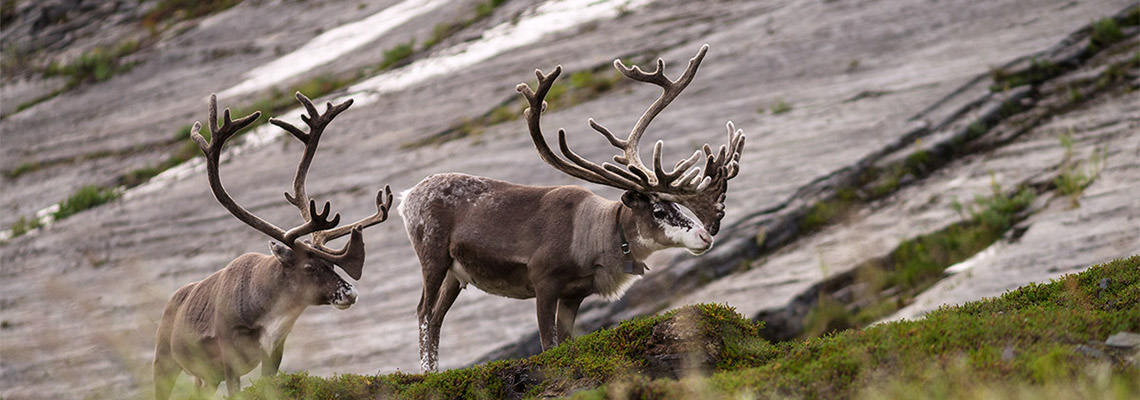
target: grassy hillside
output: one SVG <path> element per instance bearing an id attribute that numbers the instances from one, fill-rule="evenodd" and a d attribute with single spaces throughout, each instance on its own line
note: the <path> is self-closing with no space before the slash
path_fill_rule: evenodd
<path id="1" fill-rule="evenodd" d="M 890 323 L 815 338 L 774 344 L 759 338 L 760 326 L 740 316 L 730 306 L 705 304 L 685 307 L 662 315 L 626 321 L 617 327 L 579 337 L 549 351 L 527 359 L 494 362 L 469 368 L 427 375 L 398 373 L 378 376 L 343 375 L 327 378 L 288 373 L 260 380 L 236 397 L 241 399 L 488 398 L 524 398 L 568 395 L 580 399 L 613 398 L 1013 398 L 1134 398 L 1140 391 L 1138 348 L 1126 350 L 1105 345 L 1106 338 L 1121 331 L 1140 332 L 1140 255 L 1097 266 L 1049 283 L 1024 287 L 999 297 L 941 309 L 921 320 Z"/>

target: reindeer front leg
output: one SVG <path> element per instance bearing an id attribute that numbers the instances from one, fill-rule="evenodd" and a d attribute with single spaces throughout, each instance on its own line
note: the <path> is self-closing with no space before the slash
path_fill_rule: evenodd
<path id="1" fill-rule="evenodd" d="M 556 336 L 556 311 L 558 299 L 553 290 L 547 291 L 541 291 L 536 287 L 537 316 L 542 350 L 545 351 L 557 345 Z"/>
<path id="2" fill-rule="evenodd" d="M 578 310 L 583 298 L 563 298 L 558 300 L 557 315 L 556 344 L 560 344 L 567 340 L 571 335 Z"/>
<path id="3" fill-rule="evenodd" d="M 275 345 L 271 353 L 267 353 L 265 357 L 262 360 L 261 376 L 265 377 L 277 375 L 283 357 L 284 341 L 283 339 Z"/>
<path id="4" fill-rule="evenodd" d="M 231 369 L 228 365 L 225 369 L 225 380 L 227 388 L 228 395 L 232 397 L 237 394 L 240 390 L 240 375 Z"/>

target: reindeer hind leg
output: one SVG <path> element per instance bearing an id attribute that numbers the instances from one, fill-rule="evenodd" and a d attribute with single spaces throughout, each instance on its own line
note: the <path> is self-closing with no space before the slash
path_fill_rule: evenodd
<path id="1" fill-rule="evenodd" d="M 420 301 L 417 309 L 421 366 L 422 372 L 435 372 L 438 353 L 438 347 L 431 344 L 438 343 L 438 327 L 434 330 L 435 334 L 429 329 L 434 316 L 434 309 L 440 298 L 440 291 L 448 274 L 450 266 L 453 260 L 446 248 L 434 249 L 427 246 L 423 248 L 417 248 L 421 264 L 423 277 L 423 288 Z"/>
<path id="2" fill-rule="evenodd" d="M 463 288 L 454 273 L 448 273 L 443 284 L 430 318 L 428 322 L 428 339 L 427 348 L 433 372 L 437 365 L 440 336 L 440 332 L 444 318 L 446 314 Z"/>

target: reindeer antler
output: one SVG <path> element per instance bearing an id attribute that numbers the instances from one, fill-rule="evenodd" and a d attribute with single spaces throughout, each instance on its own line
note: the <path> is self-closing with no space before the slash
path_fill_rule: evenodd
<path id="1" fill-rule="evenodd" d="M 658 58 L 655 70 L 647 73 L 637 66 L 628 67 L 619 60 L 614 60 L 614 68 L 630 79 L 660 86 L 664 90 L 639 119 L 625 139 L 618 138 L 609 129 L 589 118 L 589 125 L 623 153 L 612 157 L 616 165 L 605 161 L 600 165 L 585 159 L 570 149 L 566 142 L 564 129 L 558 130 L 559 148 L 564 158 L 555 155 L 547 145 L 540 126 L 541 113 L 547 107 L 544 98 L 562 70 L 560 65 L 548 76 L 537 70 L 538 90 L 533 92 L 527 84 L 521 83 L 516 88 L 527 100 L 530 106 L 524 112 L 532 139 L 543 160 L 560 171 L 584 180 L 625 190 L 667 195 L 690 207 L 714 235 L 719 228 L 719 222 L 723 215 L 723 202 L 728 180 L 736 176 L 745 138 L 742 132 L 728 122 L 729 138 L 727 145 L 722 145 L 716 154 L 707 143 L 687 158 L 677 162 L 671 171 L 665 171 L 661 163 L 661 151 L 664 141 L 658 140 L 654 146 L 652 169 L 640 159 L 638 145 L 650 122 L 682 92 L 691 82 L 708 49 L 705 44 L 690 61 L 684 73 L 676 81 L 664 76 L 664 61 Z M 697 165 L 702 158 L 706 160 L 703 168 Z M 710 201 L 710 188 L 715 192 Z"/>
<path id="2" fill-rule="evenodd" d="M 200 123 L 195 123 L 190 135 L 207 156 L 207 172 L 212 191 L 220 203 L 238 219 L 250 226 L 298 251 L 323 259 L 339 266 L 355 280 L 361 277 L 364 258 L 363 229 L 386 220 L 392 200 L 391 189 L 387 186 L 377 194 L 378 213 L 346 226 L 335 229 L 341 220 L 338 212 L 329 217 L 331 205 L 327 200 L 322 209 L 318 212 L 316 202 L 305 194 L 305 180 L 321 136 L 328 123 L 352 104 L 351 99 L 336 106 L 329 103 L 324 114 L 319 113 L 308 98 L 298 92 L 296 96 L 310 114 L 301 118 L 310 128 L 307 133 L 290 124 L 277 119 L 270 119 L 271 123 L 284 129 L 306 145 L 294 179 L 294 194 L 285 193 L 286 200 L 298 208 L 305 222 L 301 225 L 286 231 L 254 215 L 236 203 L 228 194 L 220 182 L 218 167 L 222 146 L 233 134 L 249 125 L 260 116 L 260 112 L 256 112 L 237 121 L 231 121 L 229 109 L 224 110 L 224 121 L 221 127 L 217 127 L 216 116 L 217 104 L 216 95 L 211 95 L 210 106 L 211 129 L 214 138 L 212 143 L 208 143 L 200 134 Z M 324 247 L 324 243 L 351 232 L 350 240 L 342 249 L 331 250 Z M 302 242 L 299 238 L 311 234 L 313 238 L 313 244 Z"/>

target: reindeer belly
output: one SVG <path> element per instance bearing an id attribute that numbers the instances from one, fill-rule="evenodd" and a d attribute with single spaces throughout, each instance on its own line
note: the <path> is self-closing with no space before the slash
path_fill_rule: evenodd
<path id="1" fill-rule="evenodd" d="M 496 263 L 492 264 L 464 262 L 456 259 L 449 271 L 464 285 L 470 284 L 481 290 L 490 294 L 518 299 L 527 299 L 535 297 L 533 288 L 529 281 L 526 265 L 521 263 Z"/>

